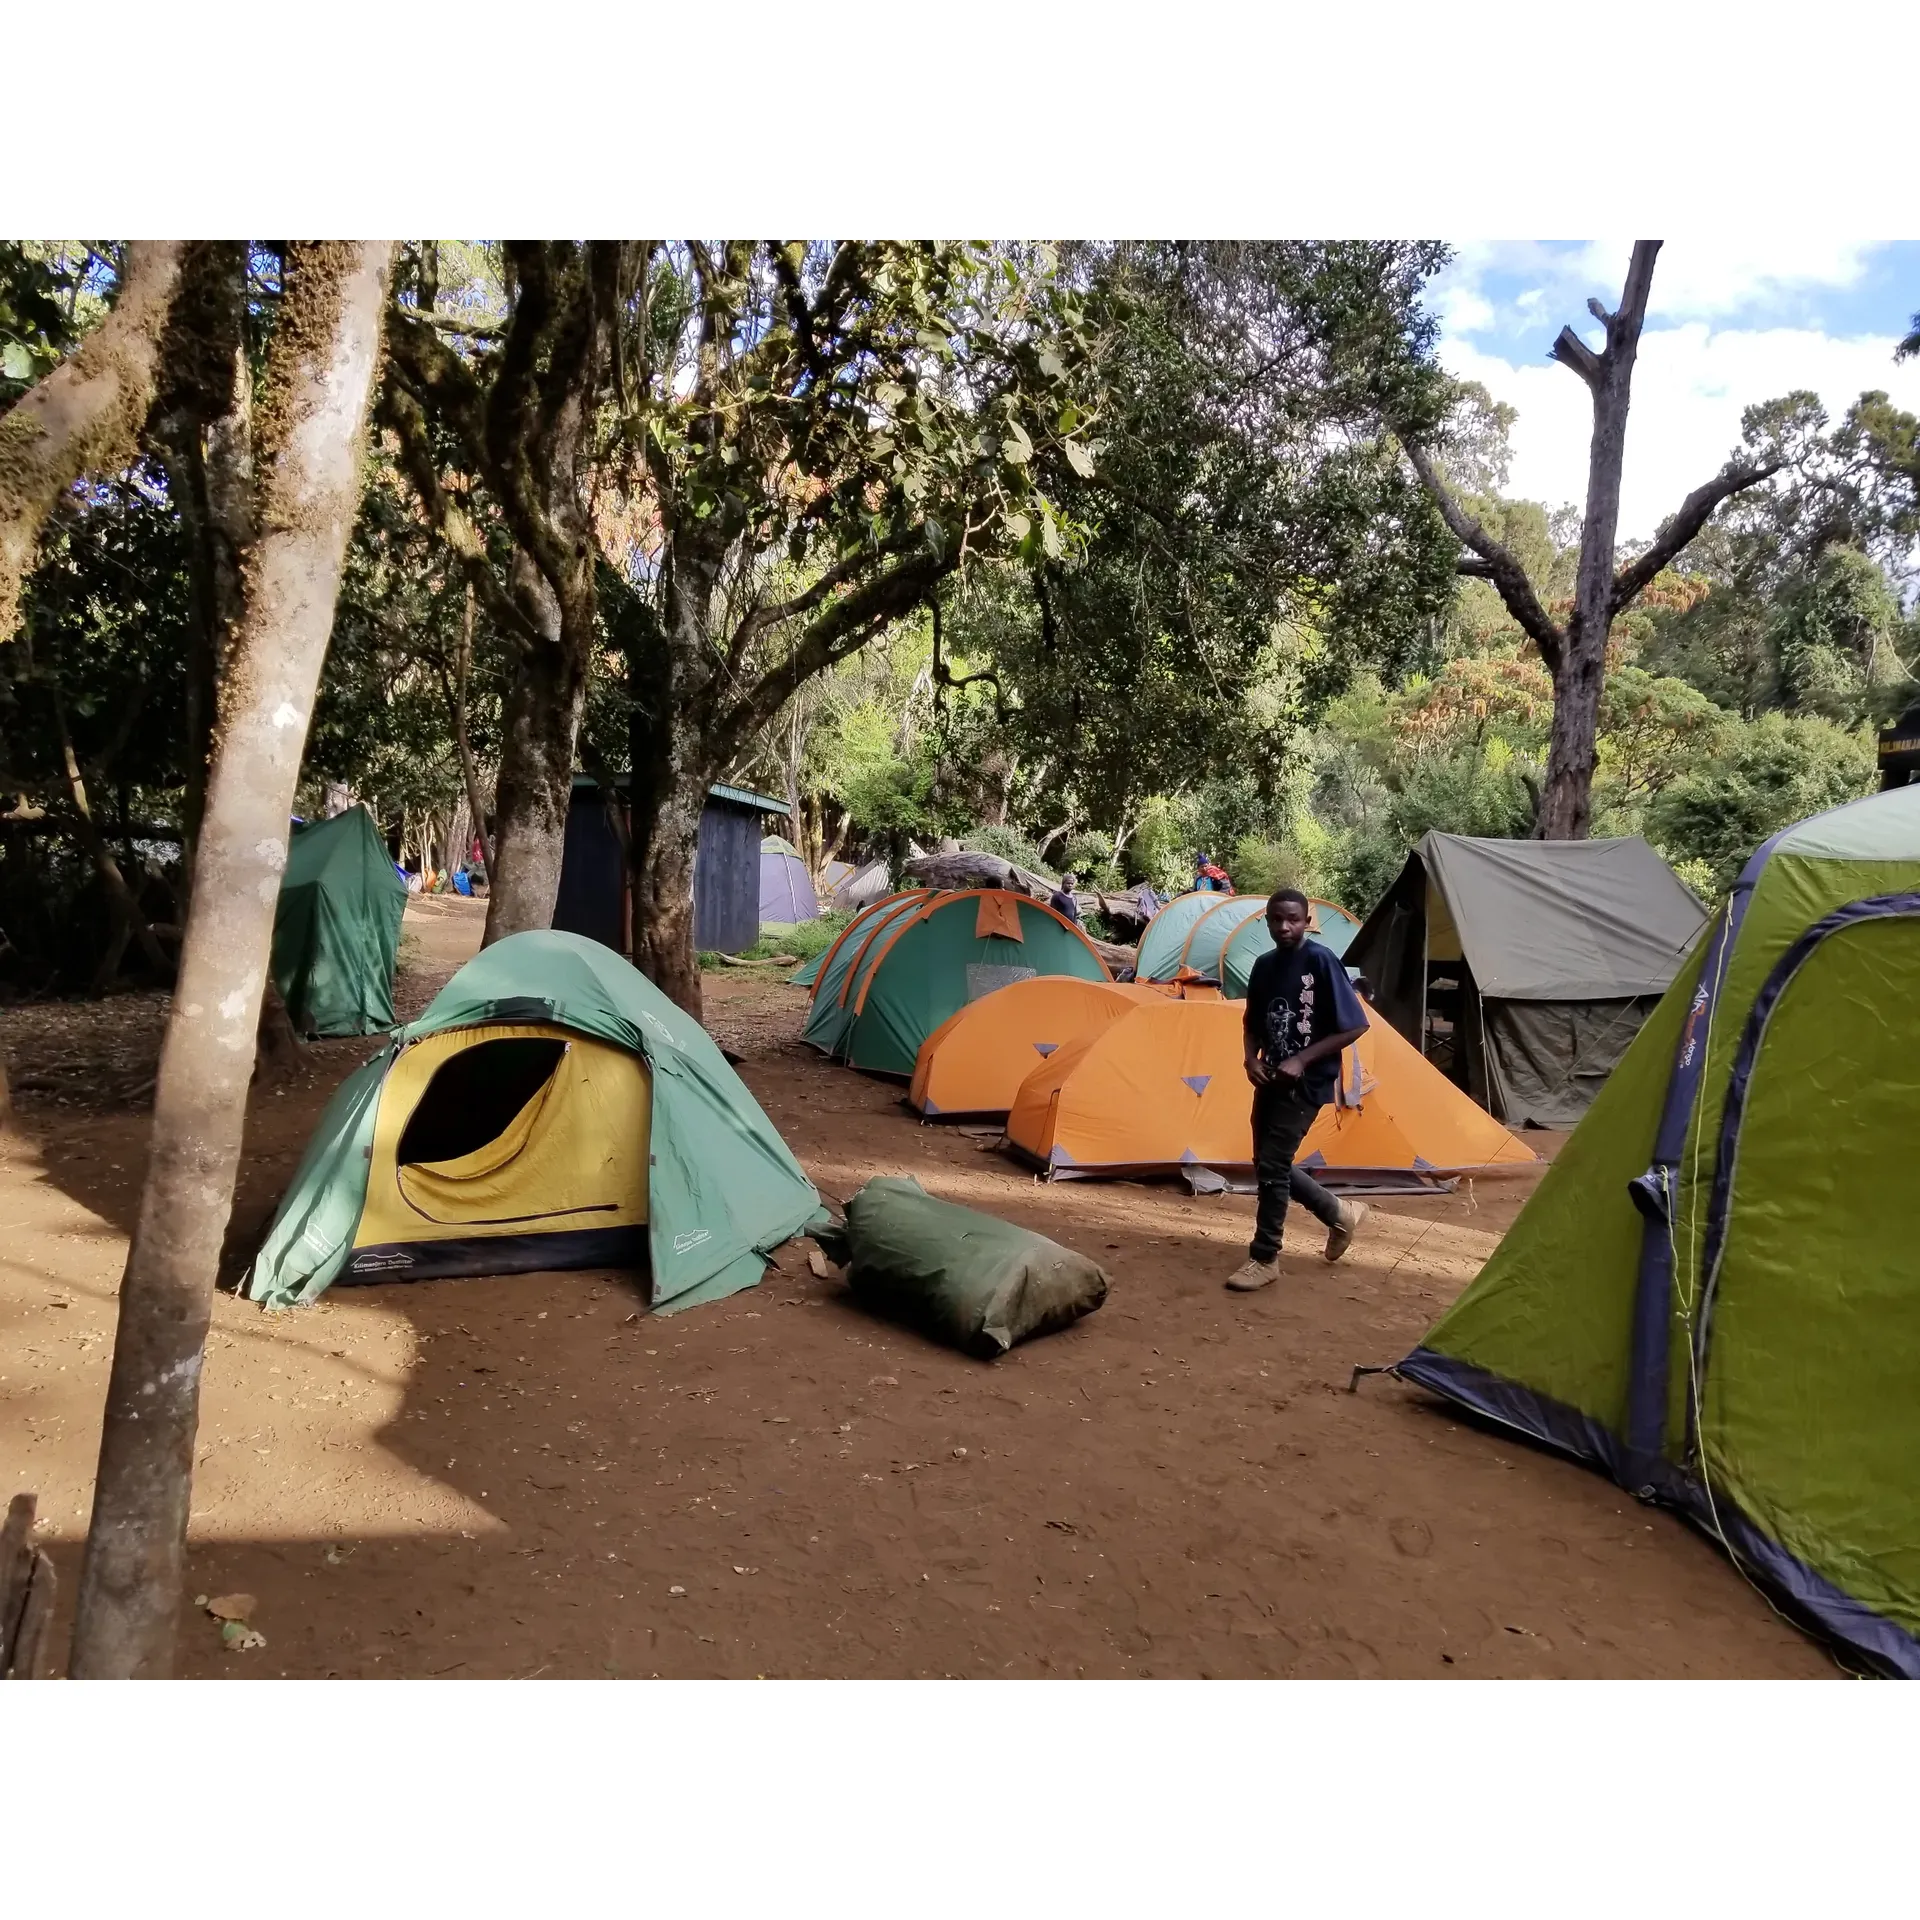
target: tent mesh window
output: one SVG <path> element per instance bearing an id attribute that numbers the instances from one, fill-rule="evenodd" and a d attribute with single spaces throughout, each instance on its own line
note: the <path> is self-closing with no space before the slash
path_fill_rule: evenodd
<path id="1" fill-rule="evenodd" d="M 551 1079 L 568 1050 L 565 1040 L 519 1037 L 486 1041 L 457 1053 L 437 1070 L 405 1126 L 396 1155 L 398 1165 L 433 1164 L 462 1158 L 494 1141 Z"/>
<path id="2" fill-rule="evenodd" d="M 966 967 L 967 990 L 969 1001 L 977 1000 L 1002 987 L 1020 981 L 1036 977 L 1037 969 L 1025 966 L 987 963 L 968 963 Z"/>

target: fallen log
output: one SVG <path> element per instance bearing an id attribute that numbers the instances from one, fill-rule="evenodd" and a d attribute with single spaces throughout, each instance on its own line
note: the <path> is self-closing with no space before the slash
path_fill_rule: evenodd
<path id="1" fill-rule="evenodd" d="M 912 858 L 904 863 L 904 872 L 918 884 L 939 888 L 959 889 L 1001 887 L 1045 901 L 1058 889 L 1058 881 L 987 852 L 941 852 Z M 1138 888 L 1119 892 L 1079 889 L 1074 895 L 1083 916 L 1099 912 L 1115 930 L 1144 929 L 1148 917 L 1139 898 Z"/>

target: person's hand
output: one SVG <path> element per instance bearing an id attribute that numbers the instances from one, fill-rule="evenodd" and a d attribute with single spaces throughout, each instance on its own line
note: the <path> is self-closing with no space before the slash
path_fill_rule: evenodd
<path id="1" fill-rule="evenodd" d="M 1246 1060 L 1246 1071 L 1249 1081 L 1256 1087 L 1264 1087 L 1271 1084 L 1273 1077 L 1272 1071 L 1261 1056 L 1256 1054 Z"/>
<path id="2" fill-rule="evenodd" d="M 1277 1070 L 1279 1077 L 1292 1082 L 1300 1081 L 1304 1072 L 1304 1061 L 1299 1055 L 1293 1055 L 1280 1060 Z"/>

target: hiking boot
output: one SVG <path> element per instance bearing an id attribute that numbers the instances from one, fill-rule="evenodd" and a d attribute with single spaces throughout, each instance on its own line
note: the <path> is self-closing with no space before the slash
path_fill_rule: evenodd
<path id="1" fill-rule="evenodd" d="M 1323 1257 L 1329 1262 L 1336 1262 L 1346 1254 L 1350 1247 L 1356 1231 L 1373 1210 L 1365 1202 L 1344 1202 L 1340 1203 L 1339 1218 L 1330 1228 Z"/>
<path id="2" fill-rule="evenodd" d="M 1278 1275 L 1278 1257 L 1268 1262 L 1250 1258 L 1231 1274 L 1224 1283 L 1229 1290 L 1248 1292 L 1258 1290 L 1274 1282 Z"/>

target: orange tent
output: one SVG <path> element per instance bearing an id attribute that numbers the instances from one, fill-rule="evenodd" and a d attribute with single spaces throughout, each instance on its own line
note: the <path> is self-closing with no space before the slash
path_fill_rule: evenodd
<path id="1" fill-rule="evenodd" d="M 1009 1113 L 1006 1135 L 1015 1148 L 1059 1178 L 1176 1171 L 1182 1165 L 1247 1170 L 1252 1162 L 1251 1093 L 1243 1068 L 1242 1003 L 1166 1000 L 1156 996 L 1118 1021 L 1061 1047 L 1028 1072 Z M 1335 1177 L 1391 1173 L 1433 1175 L 1535 1163 L 1536 1155 L 1450 1082 L 1377 1017 L 1343 1059 L 1340 1098 L 1322 1110 L 1301 1148 L 1300 1165 Z"/>
<path id="2" fill-rule="evenodd" d="M 1006 984 L 961 1007 L 930 1034 L 919 1052 L 907 1102 L 925 1116 L 945 1118 L 1005 1115 L 1027 1073 L 1060 1047 L 1096 1033 L 1161 994 L 1146 986 L 1058 976 L 1039 976 Z"/>

